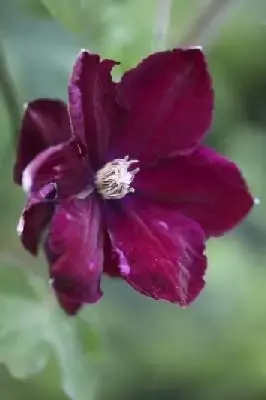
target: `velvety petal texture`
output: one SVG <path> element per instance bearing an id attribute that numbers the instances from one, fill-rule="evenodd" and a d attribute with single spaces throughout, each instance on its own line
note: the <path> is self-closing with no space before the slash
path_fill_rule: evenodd
<path id="1" fill-rule="evenodd" d="M 75 199 L 62 201 L 57 207 L 52 218 L 49 233 L 46 242 L 46 252 L 50 265 L 50 274 L 53 287 L 66 311 L 71 314 L 78 308 L 78 304 L 89 303 L 94 303 L 98 301 L 102 295 L 100 288 L 100 283 L 103 267 L 103 238 L 101 217 L 99 207 L 93 196 L 85 200 Z"/>
<path id="2" fill-rule="evenodd" d="M 27 205 L 23 211 L 18 224 L 17 230 L 23 245 L 31 254 L 36 255 L 38 251 L 39 246 L 43 233 L 49 222 L 52 216 L 54 208 L 54 203 L 47 201 L 42 200 L 44 199 L 31 197 L 28 201 Z"/>
<path id="3" fill-rule="evenodd" d="M 109 207 L 106 213 L 108 222 L 108 232 L 111 238 L 112 244 L 120 259 L 120 272 L 124 279 L 134 288 L 143 294 L 158 300 L 160 299 L 186 306 L 194 300 L 203 288 L 205 283 L 203 279 L 206 267 L 205 246 L 205 234 L 198 224 L 175 211 L 171 211 L 140 201 L 128 201 L 122 208 Z"/>
<path id="4" fill-rule="evenodd" d="M 89 157 L 93 167 L 97 170 L 104 162 L 110 135 L 117 130 L 122 118 L 120 110 L 116 100 L 116 85 L 112 82 L 111 71 L 117 63 L 111 60 L 100 60 L 99 56 L 84 50 L 80 53 L 74 66 L 69 85 L 69 95 L 70 111 L 72 124 L 75 134 L 79 136 L 84 143 L 87 143 Z"/>
<path id="5" fill-rule="evenodd" d="M 65 198 L 78 193 L 84 190 L 89 186 L 92 179 L 89 167 L 86 162 L 86 155 L 83 151 L 82 144 L 80 144 L 74 139 L 56 146 L 50 147 L 42 152 L 37 156 L 33 160 L 26 168 L 23 173 L 23 177 L 22 182 L 24 190 L 31 193 L 37 193 L 45 186 L 51 182 L 56 188 L 58 198 Z"/>
<path id="6" fill-rule="evenodd" d="M 16 182 L 22 185 L 28 197 L 18 228 L 22 243 L 27 250 L 36 255 L 41 242 L 49 265 L 51 283 L 61 307 L 70 315 L 75 315 L 83 305 L 97 302 L 102 296 L 100 285 L 102 274 L 123 279 L 137 291 L 156 300 L 165 300 L 185 307 L 195 300 L 204 287 L 206 267 L 205 243 L 209 237 L 220 235 L 235 227 L 250 211 L 254 202 L 238 166 L 201 143 L 209 129 L 212 120 L 214 95 L 205 57 L 200 47 L 160 52 L 150 55 L 137 66 L 124 74 L 120 82 L 112 82 L 112 69 L 117 63 L 84 50 L 78 55 L 68 85 L 68 106 L 57 100 L 40 99 L 29 104 L 25 111 L 20 133 L 14 176 Z"/>
<path id="7" fill-rule="evenodd" d="M 119 100 L 129 112 L 122 131 L 118 136 L 110 153 L 111 157 L 117 158 L 129 153 L 131 158 L 135 158 L 146 164 L 154 162 L 169 155 L 186 153 L 194 149 L 198 142 L 202 140 L 211 124 L 213 108 L 213 93 L 211 80 L 203 53 L 198 47 L 184 50 L 180 49 L 153 54 L 135 68 L 125 73 L 118 88 Z"/>
<path id="8" fill-rule="evenodd" d="M 207 236 L 217 236 L 223 234 L 238 224 L 247 214 L 251 209 L 253 205 L 253 199 L 239 169 L 235 164 L 206 146 L 199 146 L 193 153 L 187 156 L 171 158 L 158 163 L 154 168 L 144 169 L 137 175 L 134 184 L 135 189 L 137 194 L 142 197 L 159 203 L 162 207 L 169 208 L 169 207 L 198 222 L 206 232 Z"/>
<path id="9" fill-rule="evenodd" d="M 26 166 L 32 161 L 34 157 L 47 148 L 65 141 L 69 140 L 71 135 L 70 124 L 67 108 L 66 104 L 60 100 L 40 99 L 30 103 L 26 106 L 21 126 L 19 137 L 16 162 L 14 170 L 14 179 L 16 183 L 21 184 L 22 174 Z"/>
<path id="10" fill-rule="evenodd" d="M 120 270 L 120 260 L 118 254 L 113 247 L 110 238 L 109 234 L 105 231 L 104 244 L 104 259 L 103 272 L 108 275 L 112 277 L 121 277 Z"/>

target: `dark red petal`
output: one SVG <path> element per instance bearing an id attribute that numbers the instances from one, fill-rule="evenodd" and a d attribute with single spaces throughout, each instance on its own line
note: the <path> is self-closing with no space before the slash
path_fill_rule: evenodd
<path id="1" fill-rule="evenodd" d="M 94 303 L 98 301 L 102 295 L 100 287 L 100 283 L 103 267 L 103 236 L 100 211 L 96 200 L 91 196 L 85 200 L 73 199 L 64 201 L 58 205 L 51 222 L 49 234 L 46 240 L 45 250 L 50 266 L 50 274 L 53 287 L 61 304 L 69 314 L 73 314 L 77 308 L 84 303 Z"/>
<path id="2" fill-rule="evenodd" d="M 70 315 L 74 315 L 80 310 L 83 305 L 80 301 L 72 299 L 72 298 L 67 295 L 63 292 L 55 291 L 56 297 L 61 307 Z M 50 249 L 49 237 L 46 237 L 46 239 L 44 242 L 44 250 L 48 261 L 50 266 L 51 266 L 57 262 L 58 256 L 57 254 L 52 252 L 51 247 Z"/>
<path id="3" fill-rule="evenodd" d="M 119 277 L 121 276 L 120 272 L 119 263 L 119 259 L 118 255 L 113 248 L 112 245 L 110 238 L 107 232 L 105 233 L 104 244 L 104 262 L 103 269 L 104 273 L 112 277 Z"/>
<path id="4" fill-rule="evenodd" d="M 215 236 L 220 235 L 233 228 L 243 219 L 253 206 L 253 199 L 249 191 L 246 183 L 238 167 L 232 162 L 209 148 L 201 145 L 194 153 L 188 156 L 181 157 L 165 160 L 159 163 L 153 169 L 141 170 L 137 175 L 134 182 L 136 193 L 153 201 L 157 201 L 164 207 L 173 207 L 180 212 L 199 223 L 205 231 L 208 236 Z"/>
<path id="5" fill-rule="evenodd" d="M 104 158 L 106 153 L 110 135 L 117 127 L 120 117 L 120 111 L 116 102 L 115 93 L 115 85 L 112 81 L 111 70 L 117 63 L 111 60 L 100 60 L 99 56 L 83 50 L 79 55 L 75 64 L 69 86 L 69 96 L 71 120 L 75 134 L 79 136 L 88 147 L 89 157 L 94 168 L 97 169 L 105 161 Z"/>
<path id="6" fill-rule="evenodd" d="M 75 316 L 82 307 L 84 305 L 78 301 L 74 300 L 73 300 L 67 296 L 63 293 L 56 291 L 56 297 L 61 307 L 65 310 L 67 314 Z"/>
<path id="7" fill-rule="evenodd" d="M 14 179 L 16 183 L 21 184 L 22 174 L 24 169 L 35 156 L 50 146 L 56 145 L 69 139 L 71 134 L 68 112 L 65 103 L 59 100 L 45 99 L 40 99 L 27 104 L 21 125 L 21 129 L 19 135 L 16 163 L 14 169 Z"/>
<path id="8" fill-rule="evenodd" d="M 26 168 L 23 173 L 23 177 L 22 181 L 23 187 L 27 192 L 38 193 L 41 195 L 41 191 L 44 186 L 48 184 L 53 184 L 56 190 L 58 198 L 64 198 L 80 192 L 87 189 L 87 185 L 89 184 L 90 174 L 89 166 L 81 145 L 74 139 L 56 146 L 50 147 L 35 157 L 31 163 Z"/>
<path id="9" fill-rule="evenodd" d="M 165 210 L 159 207 L 140 201 L 130 200 L 124 208 L 108 208 L 107 215 L 109 226 L 109 232 L 114 248 L 117 252 L 120 259 L 120 266 L 121 274 L 128 283 L 141 293 L 158 300 L 165 300 L 185 306 L 193 301 L 204 287 L 204 275 L 206 267 L 206 258 L 204 254 L 205 247 L 204 243 L 205 237 L 204 233 L 198 224 L 175 211 Z"/>
<path id="10" fill-rule="evenodd" d="M 187 152 L 194 148 L 197 143 L 202 140 L 211 123 L 213 107 L 213 94 L 211 80 L 202 51 L 196 47 L 185 50 L 179 49 L 154 54 L 146 59 L 134 69 L 126 72 L 118 88 L 121 103 L 127 108 L 129 114 L 121 133 L 118 137 L 111 154 L 115 158 L 129 154 L 131 158 L 135 158 L 144 163 L 150 163 L 174 153 L 179 154 Z"/>
<path id="11" fill-rule="evenodd" d="M 30 198 L 26 206 L 21 215 L 17 229 L 21 239 L 23 245 L 28 251 L 34 255 L 37 255 L 39 245 L 42 235 L 50 220 L 51 219 L 54 208 L 53 204 L 50 202 L 43 202 L 43 199 L 37 198 Z"/>

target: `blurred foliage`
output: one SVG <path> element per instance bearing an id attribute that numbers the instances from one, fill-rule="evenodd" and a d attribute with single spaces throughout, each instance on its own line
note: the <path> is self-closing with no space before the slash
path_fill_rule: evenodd
<path id="1" fill-rule="evenodd" d="M 154 38 L 158 16 L 158 0 L 0 0 L 0 221 L 0 398 L 4 400 L 30 399 L 81 400 L 137 399 L 246 400 L 266 400 L 266 247 L 266 183 L 265 179 L 266 119 L 266 9 L 264 0 L 232 1 L 234 5 L 206 49 L 214 81 L 216 97 L 216 111 L 213 129 L 207 140 L 209 144 L 239 163 L 255 194 L 262 202 L 238 229 L 224 238 L 210 241 L 208 248 L 209 264 L 206 290 L 190 308 L 182 310 L 173 305 L 155 302 L 140 296 L 123 283 L 106 279 L 104 283 L 105 297 L 98 305 L 84 309 L 77 319 L 69 319 L 60 311 L 49 289 L 45 262 L 41 258 L 33 259 L 22 249 L 16 234 L 16 225 L 24 200 L 24 193 L 12 183 L 12 167 L 18 126 L 24 102 L 42 96 L 66 98 L 67 82 L 73 61 L 80 48 L 84 47 L 122 62 L 115 75 L 136 64 L 138 60 L 157 48 Z M 173 0 L 167 35 L 165 41 L 168 47 L 179 45 L 208 0 Z"/>

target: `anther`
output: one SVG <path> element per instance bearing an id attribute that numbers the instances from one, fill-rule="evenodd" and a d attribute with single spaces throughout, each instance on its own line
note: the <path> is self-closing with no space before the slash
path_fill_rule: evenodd
<path id="1" fill-rule="evenodd" d="M 140 168 L 136 168 L 132 170 L 128 170 L 131 165 L 140 162 L 137 160 L 130 160 L 128 155 L 121 159 L 116 159 L 106 164 L 96 173 L 95 184 L 98 191 L 104 199 L 120 199 L 124 197 L 129 193 L 134 193 L 134 188 L 130 186 L 134 179 L 135 175 L 139 172 Z"/>

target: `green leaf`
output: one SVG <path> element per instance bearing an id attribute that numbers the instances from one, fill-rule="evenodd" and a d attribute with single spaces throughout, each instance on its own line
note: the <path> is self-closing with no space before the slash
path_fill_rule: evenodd
<path id="1" fill-rule="evenodd" d="M 3 0 L 3 16 L 1 7 L 0 23 L 3 34 L 1 41 L 5 51 L 7 66 L 16 86 L 20 90 L 19 97 L 24 101 L 28 101 L 38 97 L 55 97 L 66 98 L 67 94 L 67 84 L 72 65 L 80 49 L 75 37 L 69 32 L 58 22 L 51 18 L 40 18 L 26 14 L 20 3 L 16 7 L 12 7 L 13 1 Z"/>
<path id="2" fill-rule="evenodd" d="M 105 34 L 106 23 L 105 16 L 105 10 L 109 8 L 111 4 L 109 0 L 89 0 L 91 1 L 83 0 L 56 0 L 58 1 L 50 0 L 38 0 L 44 6 L 51 16 L 62 23 L 70 30 L 82 38 L 83 43 L 82 47 L 89 47 L 90 49 L 95 46 L 95 51 L 99 50 L 99 46 L 102 39 Z"/>
<path id="3" fill-rule="evenodd" d="M 0 361 L 6 364 L 11 374 L 17 378 L 25 378 L 28 376 L 41 371 L 47 363 L 49 354 L 49 348 L 45 339 L 45 335 L 43 329 L 43 325 L 44 311 L 34 302 L 17 296 L 2 295 L 0 298 L 1 307 L 0 312 Z"/>
<path id="4" fill-rule="evenodd" d="M 57 309 L 51 314 L 49 314 L 49 323 L 47 326 L 47 339 L 53 348 L 60 366 L 62 377 L 62 387 L 71 399 L 76 400 L 89 400 L 95 398 L 96 390 L 96 377 L 89 359 L 81 345 L 76 322 L 76 320 L 65 317 L 61 311 Z"/>
<path id="5" fill-rule="evenodd" d="M 46 366 L 51 355 L 55 356 L 61 376 L 61 386 L 70 399 L 77 400 L 89 400 L 95 398 L 96 388 L 96 379 L 91 360 L 94 354 L 87 354 L 86 349 L 80 335 L 78 319 L 67 317 L 59 308 L 53 295 L 40 277 L 30 276 L 27 293 L 23 284 L 23 292 L 7 293 L 1 291 L 0 300 L 0 362 L 5 364 L 14 377 L 22 379 L 39 372 Z M 90 331 L 88 325 L 81 327 L 85 330 L 87 342 L 92 337 L 95 345 L 95 333 Z M 11 269 L 13 275 L 16 270 L 18 278 L 21 274 L 21 270 Z"/>
<path id="6" fill-rule="evenodd" d="M 84 22 L 84 11 L 86 11 L 86 6 L 84 1 L 78 0 L 75 1 L 71 0 L 57 0 L 56 2 L 51 0 L 41 0 L 41 2 L 47 9 L 53 17 L 58 19 L 62 21 L 65 25 L 74 30 L 78 31 L 83 28 L 80 22 Z"/>

